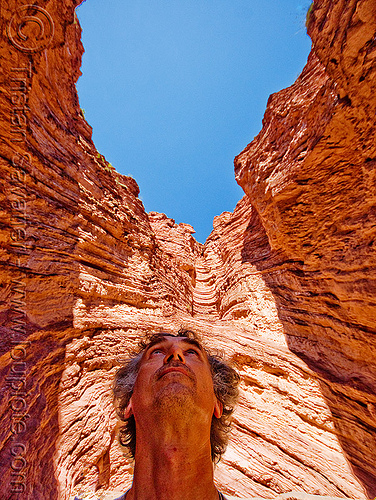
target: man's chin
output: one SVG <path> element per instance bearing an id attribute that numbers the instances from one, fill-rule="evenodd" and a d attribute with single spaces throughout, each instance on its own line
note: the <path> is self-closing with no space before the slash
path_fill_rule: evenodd
<path id="1" fill-rule="evenodd" d="M 155 397 L 154 404 L 155 408 L 161 411 L 166 411 L 170 412 L 175 410 L 174 409 L 181 411 L 185 409 L 188 410 L 193 404 L 194 391 L 189 387 L 183 384 L 178 381 L 172 381 L 159 390 Z"/>

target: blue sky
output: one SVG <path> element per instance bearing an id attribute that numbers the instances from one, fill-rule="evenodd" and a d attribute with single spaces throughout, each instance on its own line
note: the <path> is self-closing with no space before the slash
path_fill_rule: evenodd
<path id="1" fill-rule="evenodd" d="M 147 211 L 163 212 L 178 222 L 190 223 L 195 229 L 197 241 L 204 242 L 211 231 L 213 218 L 224 211 L 232 211 L 244 193 L 234 180 L 233 160 L 261 129 L 261 122 L 269 95 L 292 84 L 305 65 L 311 44 L 305 28 L 305 16 L 311 0 L 169 0 L 87 0 L 76 10 L 83 30 L 82 38 L 85 49 L 81 70 L 83 74 L 77 83 L 80 105 L 84 110 L 86 119 L 93 128 L 93 140 L 98 150 L 120 173 L 134 177 L 140 187 L 140 197 Z"/>

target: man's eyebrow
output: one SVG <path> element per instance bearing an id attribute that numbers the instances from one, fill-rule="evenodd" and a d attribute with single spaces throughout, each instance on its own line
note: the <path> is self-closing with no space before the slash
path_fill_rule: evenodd
<path id="1" fill-rule="evenodd" d="M 204 349 L 201 344 L 197 340 L 188 338 L 182 338 L 183 342 L 187 344 L 192 345 L 196 347 L 202 352 L 204 352 Z"/>
<path id="2" fill-rule="evenodd" d="M 151 348 L 157 344 L 163 343 L 168 341 L 168 337 L 181 339 L 184 343 L 195 346 L 197 348 L 202 352 L 204 353 L 205 351 L 202 345 L 197 340 L 189 338 L 183 337 L 176 337 L 172 335 L 161 335 L 152 339 L 149 344 L 145 347 L 144 354 Z"/>
<path id="3" fill-rule="evenodd" d="M 145 353 L 146 352 L 151 348 L 157 344 L 164 342 L 165 342 L 169 339 L 165 338 L 169 336 L 172 337 L 174 337 L 171 335 L 156 335 L 151 339 L 149 343 L 145 348 L 143 352 Z"/>

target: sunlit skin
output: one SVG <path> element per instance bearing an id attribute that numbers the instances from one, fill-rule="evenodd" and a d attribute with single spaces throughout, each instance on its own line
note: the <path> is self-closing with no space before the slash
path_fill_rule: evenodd
<path id="1" fill-rule="evenodd" d="M 220 418 L 222 411 L 222 407 L 215 397 L 209 363 L 206 354 L 195 341 L 182 337 L 178 338 L 166 336 L 151 346 L 144 352 L 133 393 L 126 411 L 126 419 L 133 414 L 136 422 L 136 443 L 135 466 L 132 487 L 125 500 L 218 500 L 218 494 L 213 481 L 213 466 L 211 458 L 210 431 L 212 417 Z"/>

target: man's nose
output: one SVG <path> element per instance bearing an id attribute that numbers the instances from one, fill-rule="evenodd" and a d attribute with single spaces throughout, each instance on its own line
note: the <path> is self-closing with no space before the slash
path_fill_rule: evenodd
<path id="1" fill-rule="evenodd" d="M 164 364 L 168 364 L 172 361 L 177 361 L 181 363 L 185 364 L 185 360 L 183 352 L 179 347 L 174 346 L 168 350 L 164 359 Z"/>

